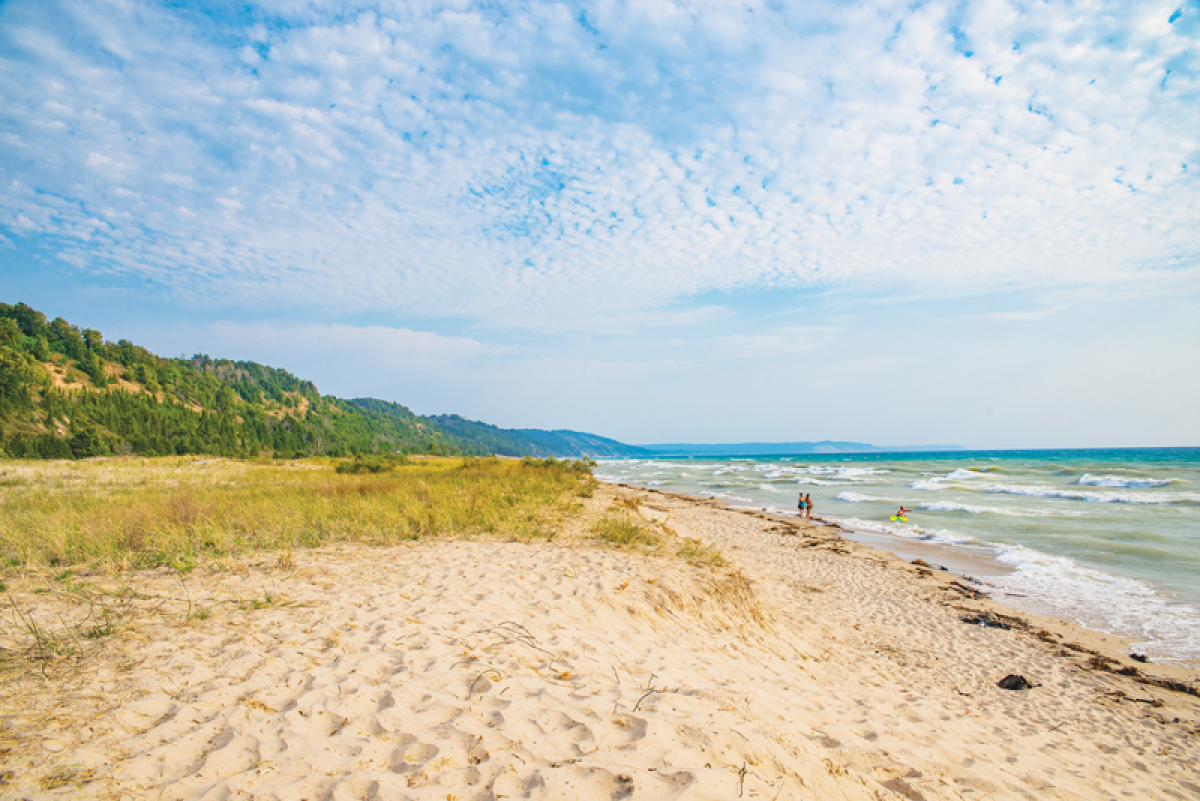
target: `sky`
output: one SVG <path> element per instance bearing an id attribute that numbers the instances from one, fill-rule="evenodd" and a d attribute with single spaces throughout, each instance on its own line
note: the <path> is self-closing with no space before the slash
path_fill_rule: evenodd
<path id="1" fill-rule="evenodd" d="M 454 413 L 506 427 L 571 428 L 635 443 L 849 440 L 885 445 L 952 444 L 980 448 L 1200 445 L 1200 0 L 757 2 L 438 3 L 277 0 L 196 3 L 135 0 L 0 0 L 0 296 L 169 356 L 203 353 L 284 367 L 332 395 L 396 400 L 423 414 Z"/>

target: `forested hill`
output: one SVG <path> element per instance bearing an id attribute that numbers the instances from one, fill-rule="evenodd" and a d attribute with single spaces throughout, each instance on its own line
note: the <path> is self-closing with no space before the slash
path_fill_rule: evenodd
<path id="1" fill-rule="evenodd" d="M 475 451 L 401 405 L 373 400 L 344 400 L 320 394 L 316 386 L 287 372 L 254 363 L 198 356 L 188 359 L 162 358 L 126 340 L 107 342 L 97 330 L 79 328 L 60 318 L 48 322 L 45 315 L 23 304 L 0 304 L 0 452 L 13 457 L 75 458 L 116 453 L 155 455 L 193 453 L 233 456 L 343 455 L 387 451 L 470 453 Z"/>
<path id="2" fill-rule="evenodd" d="M 196 355 L 189 359 L 160 357 L 126 340 L 107 342 L 99 331 L 77 327 L 60 318 L 49 322 L 44 314 L 24 304 L 0 304 L 0 458 L 74 458 L 127 453 L 146 455 L 189 454 L 291 457 L 309 455 L 338 456 L 386 452 L 562 457 L 645 455 L 638 449 L 595 435 L 569 431 L 505 430 L 452 415 L 424 418 L 402 405 L 375 399 L 343 399 L 321 395 L 316 386 L 285 371 L 255 363 Z"/>
<path id="3" fill-rule="evenodd" d="M 607 458 L 644 458 L 650 454 L 646 450 L 592 434 L 565 430 L 515 429 L 502 429 L 490 424 L 469 420 L 457 415 L 438 415 L 425 418 L 469 447 L 504 456 L 527 456 L 540 457 L 553 456 Z"/>

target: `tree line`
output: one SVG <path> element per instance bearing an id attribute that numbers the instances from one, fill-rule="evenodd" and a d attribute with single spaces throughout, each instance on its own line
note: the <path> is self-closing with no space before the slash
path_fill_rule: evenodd
<path id="1" fill-rule="evenodd" d="M 73 325 L 61 317 L 52 320 L 24 303 L 0 304 L 0 455 L 18 458 L 77 458 L 128 453 L 150 456 L 199 453 L 236 457 L 269 454 L 285 458 L 308 455 L 341 456 L 386 453 L 490 454 L 484 444 L 463 441 L 401 405 L 372 399 L 347 400 L 321 394 L 315 385 L 283 370 L 254 363 L 196 355 L 190 358 L 163 358 L 125 339 L 111 343 L 98 331 Z"/>

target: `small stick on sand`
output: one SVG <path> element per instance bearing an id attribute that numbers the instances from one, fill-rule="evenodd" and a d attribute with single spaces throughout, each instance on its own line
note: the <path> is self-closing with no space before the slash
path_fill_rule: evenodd
<path id="1" fill-rule="evenodd" d="M 490 681 L 499 681 L 503 678 L 500 672 L 493 669 L 487 669 L 478 675 L 473 681 L 468 693 L 468 698 L 470 698 L 474 693 L 477 683 L 482 679 L 486 678 Z M 492 673 L 492 676 L 487 675 Z"/>
<path id="2" fill-rule="evenodd" d="M 659 693 L 660 691 L 652 688 L 642 695 L 638 702 L 637 702 L 633 708 L 633 712 L 637 712 L 639 708 L 641 703 L 652 694 Z"/>

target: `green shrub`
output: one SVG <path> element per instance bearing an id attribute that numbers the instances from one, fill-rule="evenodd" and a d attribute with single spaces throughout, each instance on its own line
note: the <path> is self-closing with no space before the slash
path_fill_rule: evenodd
<path id="1" fill-rule="evenodd" d="M 337 473 L 348 474 L 376 474 L 390 472 L 400 465 L 406 465 L 411 463 L 407 456 L 402 454 L 382 454 L 384 455 L 357 456 L 352 460 L 339 463 L 335 469 Z"/>
<path id="2" fill-rule="evenodd" d="M 531 468 L 547 468 L 565 472 L 582 473 L 590 474 L 592 469 L 597 465 L 595 461 L 587 458 L 575 459 L 565 459 L 561 460 L 551 457 L 540 459 L 529 457 L 523 457 L 520 463 L 522 467 Z"/>

